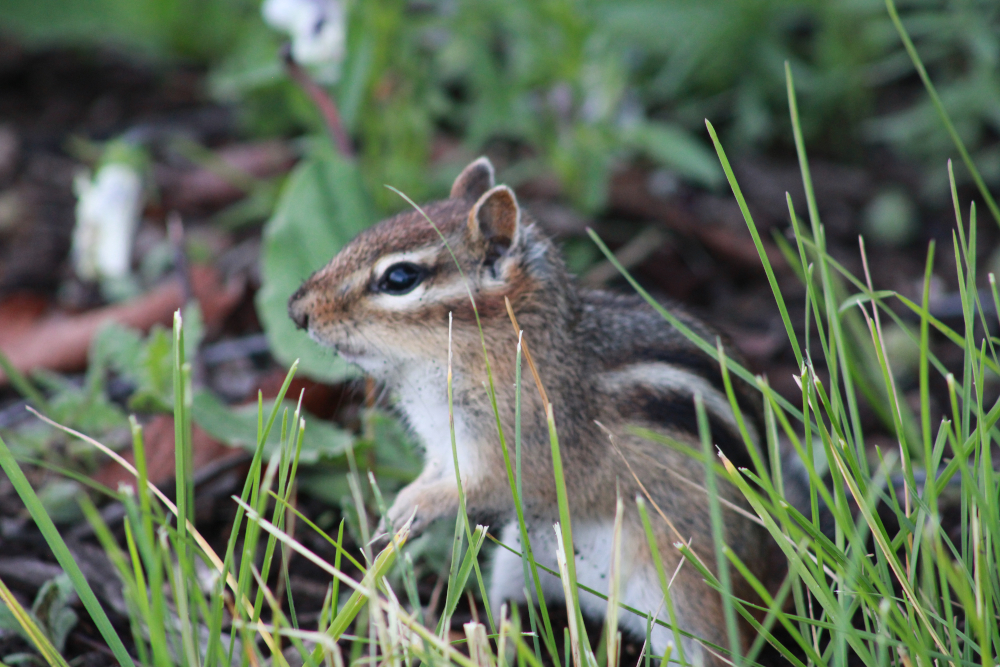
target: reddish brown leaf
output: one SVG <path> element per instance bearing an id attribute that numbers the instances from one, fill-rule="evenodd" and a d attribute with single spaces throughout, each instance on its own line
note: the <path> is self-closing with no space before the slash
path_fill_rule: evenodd
<path id="1" fill-rule="evenodd" d="M 173 479 L 175 475 L 175 440 L 173 418 L 169 415 L 157 415 L 142 429 L 149 481 L 156 485 L 161 485 Z M 242 451 L 225 445 L 208 434 L 195 424 L 192 430 L 193 469 L 196 471 L 217 460 L 231 456 L 242 456 Z M 110 461 L 93 476 L 94 480 L 114 490 L 122 483 L 136 485 L 135 477 L 116 462 Z M 122 456 L 130 463 L 134 463 L 134 457 L 130 451 Z"/>
<path id="2" fill-rule="evenodd" d="M 48 300 L 38 295 L 30 293 L 15 293 L 0 302 L 0 349 L 5 350 L 11 343 L 20 339 L 30 332 L 44 312 L 48 307 Z"/>
<path id="3" fill-rule="evenodd" d="M 183 169 L 162 165 L 157 167 L 156 177 L 163 193 L 164 204 L 167 209 L 185 210 L 215 208 L 237 200 L 246 194 L 232 178 L 228 179 L 217 169 L 202 167 Z M 295 156 L 286 143 L 281 141 L 266 141 L 232 145 L 215 151 L 215 156 L 228 167 L 238 173 L 257 178 L 264 178 L 277 175 L 289 170 L 295 162 Z"/>
<path id="4" fill-rule="evenodd" d="M 174 280 L 132 300 L 75 315 L 56 312 L 43 315 L 39 303 L 21 296 L 9 298 L 0 304 L 0 348 L 18 370 L 25 373 L 40 368 L 65 372 L 77 371 L 85 367 L 92 338 L 101 327 L 109 322 L 116 322 L 146 331 L 155 323 L 169 325 L 176 310 L 182 307 L 184 300 L 181 282 Z M 237 304 L 243 293 L 243 285 L 238 282 L 222 285 L 215 269 L 205 266 L 194 266 L 191 270 L 192 289 L 201 306 L 207 327 L 218 326 Z M 0 372 L 0 384 L 6 383 L 6 377 Z"/>
<path id="5" fill-rule="evenodd" d="M 325 419 L 331 418 L 345 400 L 345 385 L 332 386 L 320 383 L 301 377 L 295 377 L 286 392 L 286 400 L 298 401 L 300 395 L 304 390 L 303 401 L 303 409 L 317 417 Z M 287 374 L 287 369 L 276 369 L 261 378 L 259 388 L 264 399 L 272 399 L 276 397 Z"/>

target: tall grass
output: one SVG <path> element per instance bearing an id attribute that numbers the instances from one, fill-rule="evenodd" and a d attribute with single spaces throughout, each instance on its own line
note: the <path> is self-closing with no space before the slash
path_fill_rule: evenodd
<path id="1" fill-rule="evenodd" d="M 776 240 L 805 287 L 805 339 L 800 339 L 750 213 L 712 125 L 707 127 L 758 251 L 800 371 L 801 401 L 788 401 L 725 354 L 716 341 L 703 340 L 645 293 L 595 234 L 593 239 L 614 265 L 667 321 L 719 362 L 728 396 L 753 457 L 754 469 L 737 469 L 725 457 L 716 462 L 702 404 L 697 402 L 702 449 L 690 453 L 704 462 L 718 572 L 708 570 L 685 544 L 678 551 L 722 596 L 728 645 L 705 648 L 734 665 L 757 665 L 766 643 L 793 665 L 994 665 L 1000 652 L 1000 573 L 1000 513 L 993 453 L 1000 403 L 986 398 L 1000 363 L 980 299 L 975 204 L 963 211 L 949 166 L 956 220 L 952 246 L 964 313 L 964 330 L 953 330 L 929 313 L 929 283 L 937 257 L 930 244 L 920 304 L 872 284 L 862 243 L 865 276 L 855 277 L 828 253 L 800 129 L 792 71 L 786 70 L 789 106 L 805 191 L 808 225 L 799 220 L 788 196 L 794 243 Z M 120 638 L 7 446 L 0 441 L 0 463 L 71 581 L 94 624 L 121 665 L 287 665 L 288 648 L 305 665 L 384 664 L 540 667 L 544 664 L 617 667 L 621 661 L 616 617 L 622 605 L 613 584 L 607 596 L 576 582 L 571 509 L 567 502 L 557 424 L 530 352 L 531 331 L 521 331 L 510 311 L 519 342 L 516 350 L 483 350 L 489 368 L 489 354 L 516 354 L 516 414 L 512 454 L 502 424 L 497 425 L 520 532 L 527 604 L 465 625 L 465 647 L 456 647 L 450 629 L 453 615 L 475 572 L 476 586 L 489 610 L 479 559 L 488 531 L 468 521 L 463 494 L 454 532 L 445 604 L 435 627 L 420 605 L 415 569 L 405 550 L 409 526 L 403 526 L 378 554 L 365 547 L 360 560 L 344 548 L 344 523 L 335 537 L 325 533 L 294 507 L 295 480 L 305 423 L 300 405 L 293 414 L 279 408 L 296 369 L 291 369 L 269 415 L 259 402 L 257 444 L 225 551 L 220 557 L 193 524 L 194 484 L 190 446 L 191 370 L 183 354 L 183 324 L 178 314 L 174 329 L 174 414 L 176 429 L 176 505 L 148 482 L 141 427 L 133 420 L 134 468 L 98 442 L 66 429 L 116 458 L 136 476 L 135 484 L 122 490 L 124 545 L 85 498 L 80 502 L 122 583 L 132 628 L 127 641 Z M 528 362 L 547 412 L 560 519 L 556 525 L 557 573 L 536 563 L 522 505 L 520 407 L 522 358 Z M 787 576 L 777 587 L 758 580 L 724 543 L 716 484 L 736 484 L 787 560 Z M 654 623 L 670 628 L 675 642 L 665 655 L 639 658 L 689 664 L 681 639 L 690 635 L 677 626 L 668 573 L 653 534 L 661 516 L 647 512 L 647 498 L 620 499 L 610 581 L 617 581 L 623 504 L 636 501 L 664 596 L 661 612 L 648 619 L 646 646 Z M 276 592 L 293 552 L 327 573 L 330 583 L 321 614 L 308 628 L 299 623 L 291 594 L 283 601 Z M 895 380 L 885 331 L 888 322 L 902 329 L 918 351 L 919 405 L 911 409 Z M 763 396 L 769 465 L 757 454 L 742 423 L 732 382 L 750 382 Z M 0 596 L 48 665 L 66 665 L 41 626 L 0 581 Z M 795 508 L 786 501 L 780 442 L 802 461 L 809 504 Z M 598 648 L 591 645 L 579 605 L 580 589 L 608 600 L 607 626 Z M 897 444 L 886 452 L 868 447 L 859 409 L 862 400 L 872 405 Z M 568 628 L 554 626 L 543 594 L 542 577 L 559 577 L 566 595 Z M 931 350 L 931 332 L 964 351 L 960 372 L 951 374 Z M 296 522 L 314 531 L 337 551 L 332 564 L 294 537 Z M 950 397 L 943 417 L 934 412 L 929 390 L 932 373 L 942 375 Z M 369 530 L 360 492 L 365 483 L 355 466 L 351 480 L 363 535 Z M 737 617 L 745 618 L 759 633 L 746 652 L 737 638 Z M 747 578 L 760 600 L 742 600 L 733 595 L 732 577 Z M 941 521 L 946 508 L 958 509 L 961 536 L 954 541 Z M 278 423 L 282 446 L 265 462 L 263 444 Z M 993 274 L 988 275 L 990 294 L 1000 312 L 1000 297 Z M 386 509 L 371 477 L 381 515 Z M 820 528 L 826 514 L 833 530 Z M 900 312 L 919 318 L 913 326 Z"/>

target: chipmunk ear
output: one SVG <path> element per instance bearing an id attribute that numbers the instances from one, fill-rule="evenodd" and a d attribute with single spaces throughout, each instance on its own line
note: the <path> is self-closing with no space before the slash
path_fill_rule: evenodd
<path id="1" fill-rule="evenodd" d="M 485 243 L 488 255 L 500 256 L 516 243 L 520 221 L 520 210 L 514 193 L 508 186 L 503 185 L 492 188 L 480 197 L 470 212 L 468 222 L 471 239 Z"/>
<path id="2" fill-rule="evenodd" d="M 489 159 L 484 156 L 479 158 L 466 166 L 454 182 L 451 189 L 450 198 L 477 199 L 487 191 L 494 186 L 494 169 Z"/>

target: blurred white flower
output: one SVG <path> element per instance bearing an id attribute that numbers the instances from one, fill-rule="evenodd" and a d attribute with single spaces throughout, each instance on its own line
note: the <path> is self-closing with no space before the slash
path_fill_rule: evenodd
<path id="1" fill-rule="evenodd" d="M 273 27 L 289 34 L 291 38 L 291 53 L 296 62 L 305 65 L 339 65 L 345 50 L 345 18 L 342 3 L 338 0 L 265 0 L 262 6 L 262 14 L 266 22 Z"/>
<path id="2" fill-rule="evenodd" d="M 73 238 L 72 258 L 77 276 L 89 280 L 126 277 L 130 270 L 132 242 L 142 209 L 143 199 L 142 180 L 137 170 L 125 164 L 113 162 L 100 167 L 93 179 L 85 172 L 75 178 L 74 187 L 77 196 L 76 221 Z"/>

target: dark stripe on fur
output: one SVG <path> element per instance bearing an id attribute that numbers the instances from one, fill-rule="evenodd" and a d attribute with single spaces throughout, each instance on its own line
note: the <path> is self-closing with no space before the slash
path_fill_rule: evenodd
<path id="1" fill-rule="evenodd" d="M 697 415 L 693 397 L 664 394 L 647 389 L 638 389 L 631 392 L 623 404 L 631 407 L 624 416 L 630 418 L 672 427 L 699 437 Z M 712 440 L 734 465 L 755 470 L 750 456 L 740 435 L 710 411 L 706 410 Z"/>
<path id="2" fill-rule="evenodd" d="M 618 364 L 611 363 L 612 368 L 619 365 L 631 365 L 643 361 L 652 361 L 666 363 L 691 372 L 705 379 L 725 397 L 726 393 L 720 368 L 718 362 L 700 351 L 672 347 L 668 348 L 649 346 L 632 350 L 629 359 L 620 360 Z M 744 419 L 756 426 L 759 440 L 763 442 L 765 431 L 759 399 L 742 387 L 743 383 L 741 379 L 734 377 L 730 373 L 736 398 Z M 765 461 L 767 460 L 767 451 L 761 451 Z"/>

